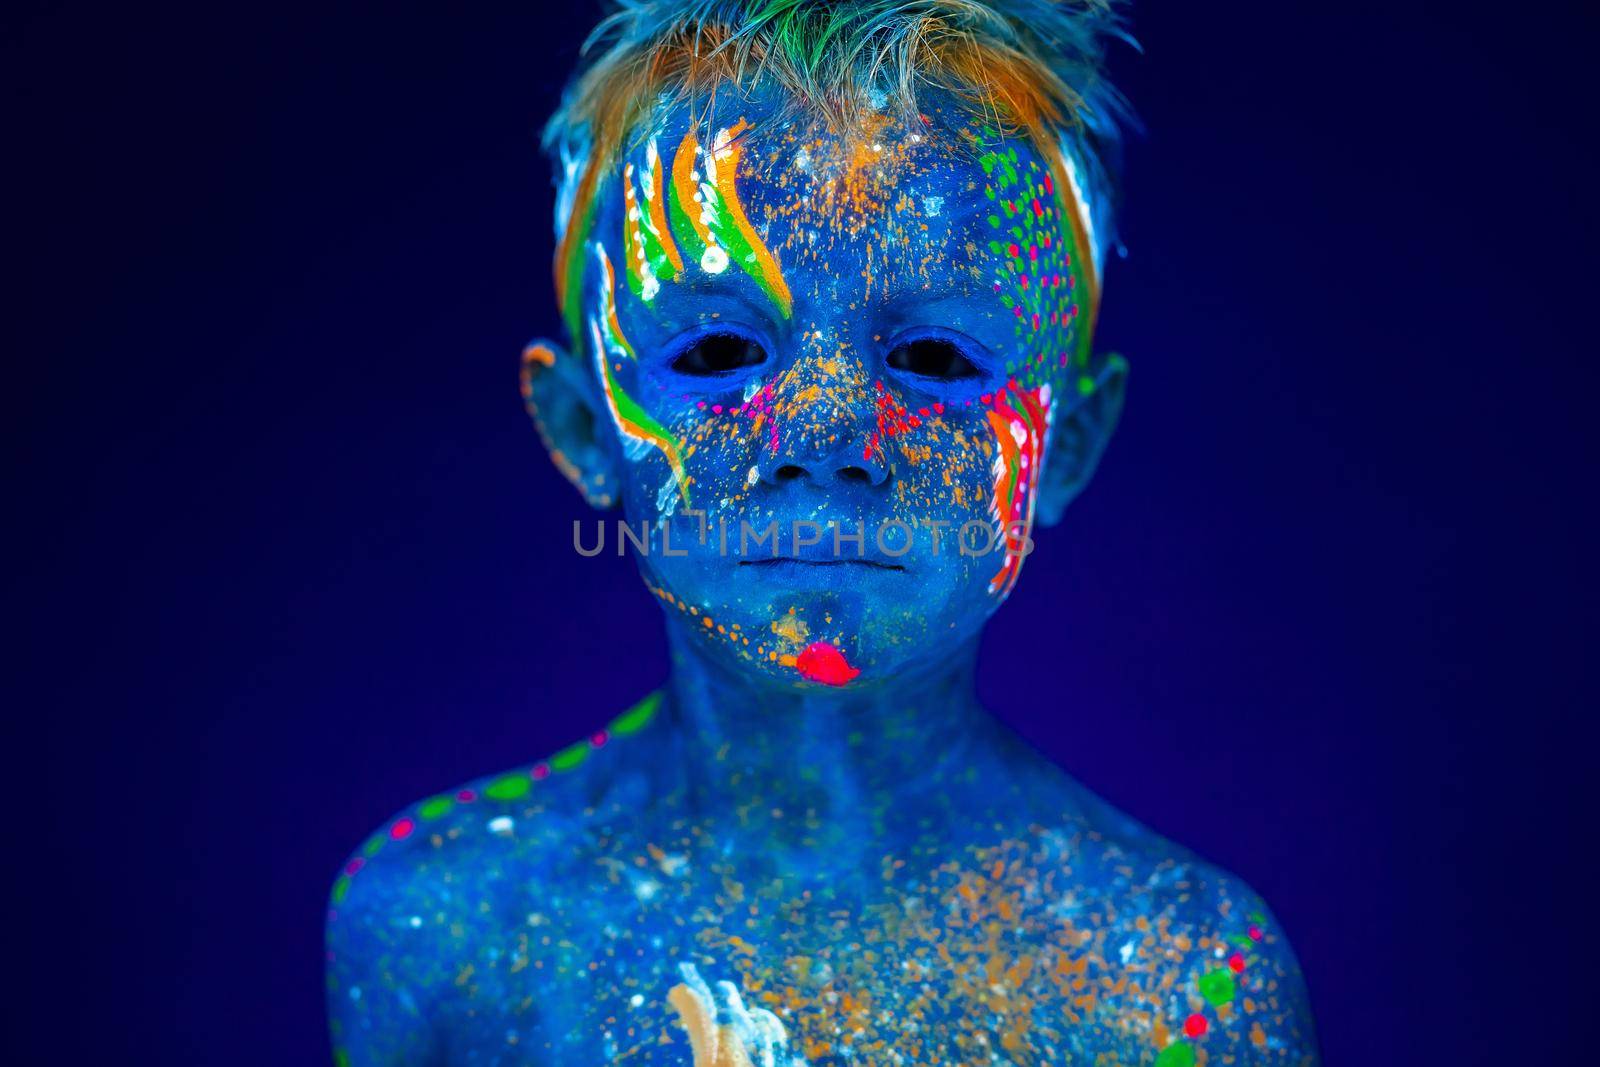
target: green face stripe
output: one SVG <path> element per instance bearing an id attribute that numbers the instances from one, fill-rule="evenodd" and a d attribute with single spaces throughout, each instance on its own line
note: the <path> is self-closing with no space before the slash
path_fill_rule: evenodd
<path id="1" fill-rule="evenodd" d="M 614 736 L 626 736 L 637 732 L 645 727 L 654 718 L 661 701 L 661 693 L 657 691 L 649 695 L 611 722 L 606 729 Z"/>
<path id="2" fill-rule="evenodd" d="M 673 279 L 679 272 L 674 260 L 678 253 L 674 247 L 669 253 L 667 245 L 672 238 L 663 200 L 668 196 L 663 164 L 656 143 L 653 138 L 647 145 L 646 162 L 639 188 L 639 229 L 643 252 L 650 269 L 657 279 L 664 281 Z"/>
<path id="3" fill-rule="evenodd" d="M 605 393 L 615 418 L 624 432 L 641 439 L 660 449 L 666 458 L 686 507 L 691 504 L 687 477 L 682 464 L 680 442 L 625 392 L 616 378 L 609 359 L 599 341 L 599 328 L 596 324 L 593 328 L 597 346 L 596 358 L 604 378 Z"/>
<path id="4" fill-rule="evenodd" d="M 677 441 L 670 432 L 658 422 L 624 391 L 617 381 L 608 361 L 603 362 L 610 393 L 619 417 L 631 427 L 637 428 L 645 438 L 658 442 L 666 442 L 676 447 Z"/>
<path id="5" fill-rule="evenodd" d="M 373 836 L 366 842 L 362 849 L 362 853 L 366 858 L 370 858 L 378 853 L 384 845 L 386 839 L 386 835 L 380 833 Z"/>
<path id="6" fill-rule="evenodd" d="M 677 271 L 667 254 L 662 241 L 652 226 L 641 225 L 642 242 L 647 262 L 658 280 L 667 281 L 676 277 Z"/>
<path id="7" fill-rule="evenodd" d="M 706 249 L 706 245 L 692 222 L 688 210 L 698 210 L 698 205 L 692 204 L 687 208 L 682 204 L 675 184 L 668 182 L 666 193 L 670 226 L 684 257 L 686 263 L 699 263 Z"/>
<path id="8" fill-rule="evenodd" d="M 729 216 L 731 208 L 719 191 L 715 200 L 715 214 L 708 226 L 716 237 L 719 244 L 727 254 L 731 262 L 738 265 L 756 281 L 768 295 L 772 295 L 771 286 L 757 268 L 755 251 Z"/>
<path id="9" fill-rule="evenodd" d="M 350 877 L 347 875 L 341 875 L 334 883 L 330 896 L 331 902 L 335 905 L 341 904 L 349 890 L 350 882 Z"/>
<path id="10" fill-rule="evenodd" d="M 633 350 L 621 334 L 614 301 L 614 271 L 603 244 L 595 241 L 593 250 L 601 276 L 600 313 L 590 317 L 590 335 L 593 355 L 608 407 L 618 428 L 624 435 L 647 443 L 663 453 L 685 506 L 689 505 L 688 481 L 682 460 L 681 442 L 628 395 L 617 379 L 611 362 L 613 354 L 634 358 Z"/>
<path id="11" fill-rule="evenodd" d="M 526 795 L 531 787 L 531 782 L 526 776 L 518 774 L 509 774 L 497 779 L 484 789 L 484 796 L 499 801 L 511 801 Z"/>

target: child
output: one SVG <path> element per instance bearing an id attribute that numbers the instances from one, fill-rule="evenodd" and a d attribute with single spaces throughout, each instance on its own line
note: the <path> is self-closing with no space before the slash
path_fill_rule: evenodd
<path id="1" fill-rule="evenodd" d="M 1103 156 L 1113 138 L 1114 97 L 1098 74 L 1103 43 L 1118 25 L 1102 0 L 627 0 L 602 26 L 548 136 L 561 168 L 556 283 L 569 343 L 535 342 L 524 355 L 523 393 L 558 466 L 597 508 L 620 506 L 645 582 L 664 610 L 674 663 L 668 683 L 589 738 L 542 760 L 428 799 L 384 824 L 335 882 L 329 924 L 329 994 L 337 1062 L 349 1064 L 667 1064 L 694 1067 L 821 1064 L 1314 1063 L 1317 1049 L 1299 971 L 1281 932 L 1249 888 L 1106 806 L 978 707 L 972 682 L 979 631 L 1019 578 L 1035 519 L 1053 523 L 1089 479 L 1121 411 L 1125 364 L 1090 349 L 1112 207 Z"/>

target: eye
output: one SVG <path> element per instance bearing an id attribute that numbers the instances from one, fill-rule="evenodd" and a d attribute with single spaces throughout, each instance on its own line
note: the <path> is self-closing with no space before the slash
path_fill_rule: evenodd
<path id="1" fill-rule="evenodd" d="M 979 377 L 982 372 L 953 342 L 941 338 L 931 337 L 905 342 L 892 349 L 887 356 L 887 365 L 891 368 L 925 378 L 947 381 Z"/>
<path id="2" fill-rule="evenodd" d="M 764 362 L 767 356 L 760 344 L 745 337 L 729 333 L 710 335 L 700 338 L 674 358 L 670 365 L 672 370 L 680 374 L 695 376 L 717 376 Z"/>

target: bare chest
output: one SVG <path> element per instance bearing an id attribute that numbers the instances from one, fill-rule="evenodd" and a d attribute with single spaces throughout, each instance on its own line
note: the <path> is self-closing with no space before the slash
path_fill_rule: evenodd
<path id="1" fill-rule="evenodd" d="M 1103 1054 L 1145 1059 L 1187 1014 L 1185 980 L 1197 957 L 1215 953 L 1212 934 L 1183 919 L 1171 896 L 1120 876 L 1079 843 L 1024 834 L 983 844 L 952 844 L 938 857 L 913 848 L 846 871 L 801 865 L 776 868 L 748 857 L 645 844 L 593 857 L 593 878 L 567 880 L 535 893 L 509 893 L 483 916 L 485 938 L 457 962 L 447 1028 L 453 1059 L 473 1063 L 662 1064 L 702 1066 L 1007 1062 L 1022 1067 Z"/>

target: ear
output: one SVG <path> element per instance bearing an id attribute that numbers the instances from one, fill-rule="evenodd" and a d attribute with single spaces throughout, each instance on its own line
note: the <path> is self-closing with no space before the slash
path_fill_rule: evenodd
<path id="1" fill-rule="evenodd" d="M 1088 484 L 1118 423 L 1123 407 L 1128 366 L 1120 355 L 1106 354 L 1093 359 L 1086 381 L 1091 386 L 1086 390 L 1078 389 L 1070 399 L 1062 401 L 1053 426 L 1036 505 L 1036 520 L 1045 526 L 1058 522 L 1069 504 Z"/>
<path id="2" fill-rule="evenodd" d="M 608 424 L 598 409 L 592 378 L 586 366 L 552 341 L 536 339 L 523 349 L 521 368 L 521 392 L 527 409 L 556 467 L 580 491 L 591 506 L 605 510 L 618 505 L 621 488 L 615 448 L 607 436 Z"/>

